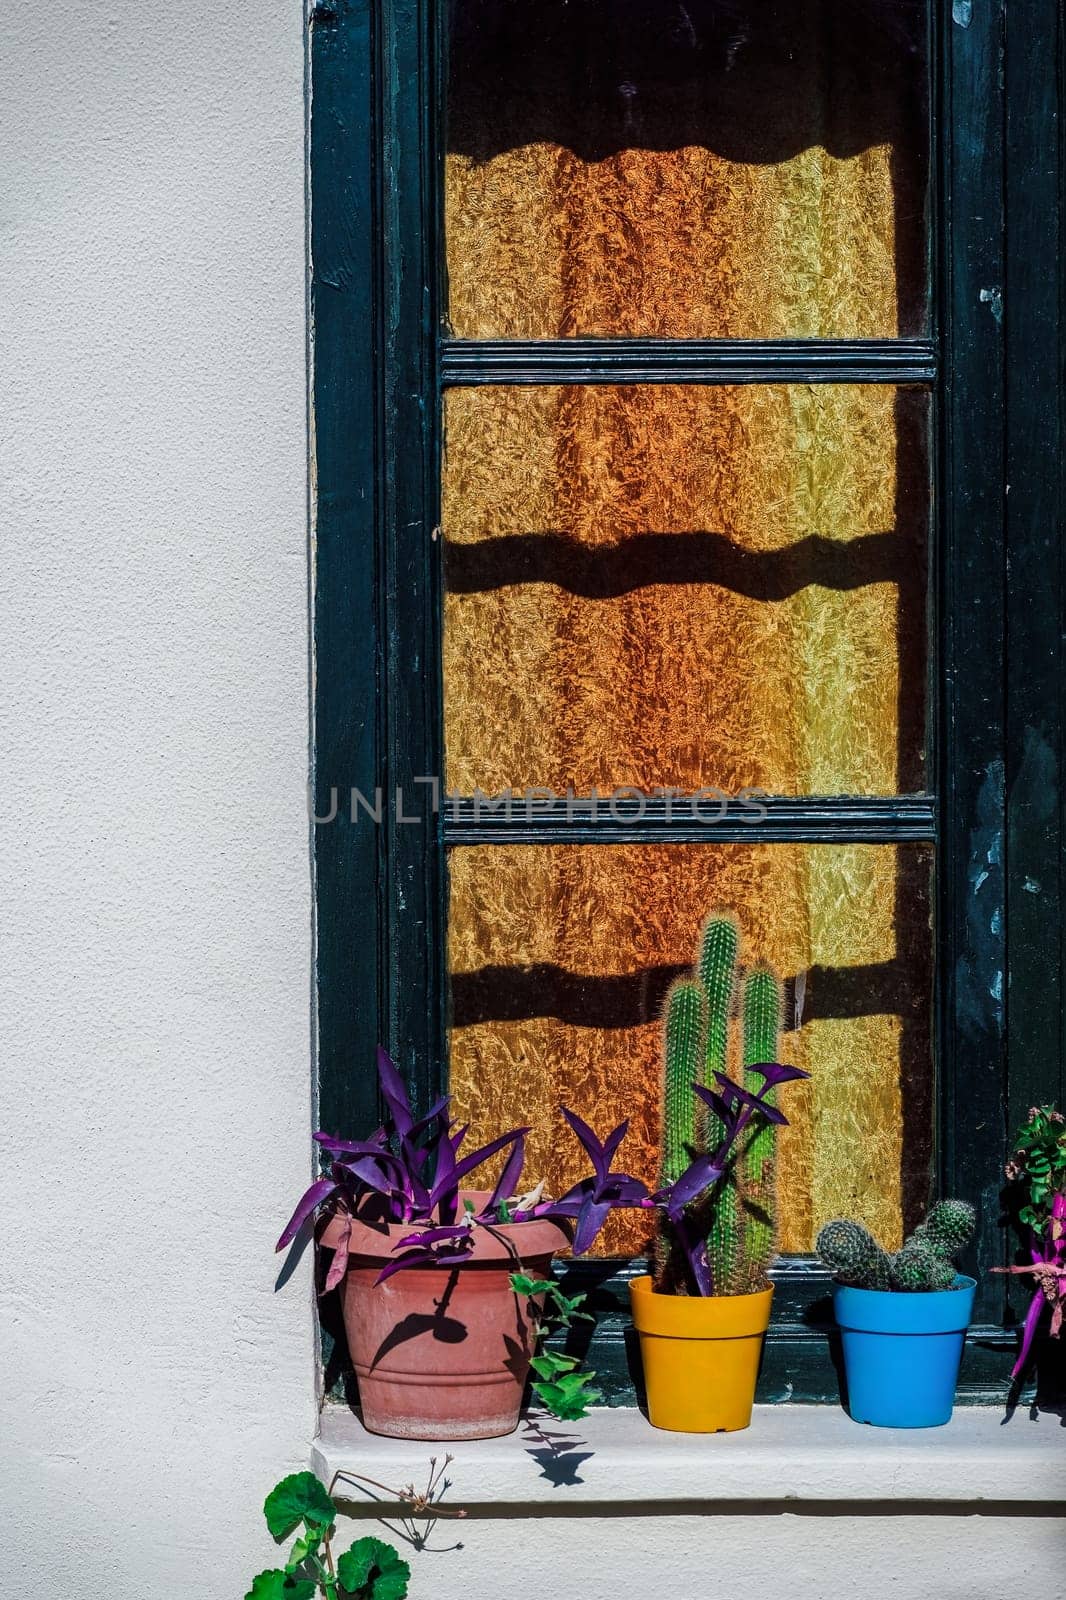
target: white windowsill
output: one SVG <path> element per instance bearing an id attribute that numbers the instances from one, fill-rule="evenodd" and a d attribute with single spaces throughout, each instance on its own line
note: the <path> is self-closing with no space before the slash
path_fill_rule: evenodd
<path id="1" fill-rule="evenodd" d="M 425 1484 L 430 1456 L 454 1455 L 448 1503 L 457 1506 L 558 1503 L 559 1507 L 627 1502 L 641 1505 L 746 1502 L 899 1502 L 978 1503 L 1041 1503 L 1066 1501 L 1066 1433 L 1058 1416 L 1045 1414 L 1034 1420 L 1022 1407 L 1006 1423 L 1001 1408 L 960 1407 L 947 1427 L 925 1430 L 888 1430 L 854 1424 L 839 1408 L 828 1406 L 758 1406 L 749 1431 L 707 1436 L 668 1433 L 652 1428 L 636 1409 L 599 1409 L 578 1425 L 545 1421 L 545 1432 L 571 1443 L 557 1456 L 523 1424 L 515 1434 L 499 1439 L 448 1444 L 393 1440 L 371 1435 L 342 1407 L 326 1407 L 312 1453 L 312 1467 L 327 1485 L 338 1470 L 365 1473 L 390 1486 Z M 361 1492 L 339 1485 L 339 1498 L 359 1501 Z"/>

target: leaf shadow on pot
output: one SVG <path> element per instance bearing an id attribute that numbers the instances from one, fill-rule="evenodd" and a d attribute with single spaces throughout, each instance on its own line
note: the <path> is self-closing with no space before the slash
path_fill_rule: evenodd
<path id="1" fill-rule="evenodd" d="M 428 1334 L 438 1343 L 457 1346 L 467 1339 L 469 1331 L 465 1322 L 447 1314 L 447 1306 L 458 1281 L 458 1270 L 452 1270 L 445 1288 L 432 1313 L 411 1312 L 395 1325 L 378 1348 L 371 1364 L 371 1372 L 391 1352 L 405 1343 Z"/>

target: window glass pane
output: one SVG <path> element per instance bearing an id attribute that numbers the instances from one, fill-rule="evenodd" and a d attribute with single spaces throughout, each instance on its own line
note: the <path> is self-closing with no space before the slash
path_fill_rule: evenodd
<path id="1" fill-rule="evenodd" d="M 739 790 L 749 785 L 784 794 L 890 794 L 924 789 L 927 529 L 929 497 L 928 394 L 879 386 L 594 386 L 457 389 L 447 393 L 443 512 L 445 570 L 444 685 L 447 783 L 462 793 L 540 786 L 583 793 L 620 787 Z"/>
<path id="2" fill-rule="evenodd" d="M 588 334 L 764 338 L 786 336 L 889 337 L 925 329 L 927 133 L 925 0 L 452 0 L 445 198 L 450 320 L 459 337 L 542 338 Z"/>
<path id="3" fill-rule="evenodd" d="M 626 1164 L 651 1183 L 658 1163 L 660 1011 L 667 983 L 693 960 L 699 923 L 710 908 L 732 906 L 743 920 L 741 960 L 770 959 L 787 982 L 783 1060 L 809 1069 L 811 1082 L 790 1087 L 779 1161 L 781 1248 L 807 1252 L 821 1223 L 838 1213 L 864 1220 L 893 1248 L 928 1201 L 932 1133 L 930 876 L 931 852 L 922 846 L 769 845 L 475 846 L 450 852 L 451 1083 L 456 1115 L 480 1140 L 514 1124 L 532 1124 L 527 1177 L 546 1179 L 555 1194 L 583 1174 L 580 1151 L 560 1133 L 559 1104 L 569 1104 L 602 1131 L 629 1116 Z M 647 1236 L 636 1217 L 614 1221 L 605 1252 L 637 1252 Z"/>

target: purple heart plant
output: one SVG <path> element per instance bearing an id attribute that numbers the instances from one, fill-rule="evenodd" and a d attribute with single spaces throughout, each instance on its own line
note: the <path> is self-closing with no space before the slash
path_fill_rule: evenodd
<path id="1" fill-rule="evenodd" d="M 574 1254 L 588 1253 L 612 1211 L 635 1209 L 659 1210 L 672 1226 L 690 1264 L 693 1283 L 701 1294 L 714 1293 L 705 1242 L 691 1226 L 691 1212 L 725 1176 L 734 1144 L 762 1121 L 782 1124 L 786 1119 L 768 1098 L 778 1084 L 806 1075 L 794 1068 L 768 1062 L 757 1068 L 763 1085 L 755 1094 L 721 1075 L 717 1090 L 691 1085 L 721 1122 L 722 1134 L 712 1153 L 696 1155 L 677 1179 L 653 1193 L 642 1180 L 611 1165 L 630 1126 L 627 1119 L 601 1140 L 581 1117 L 564 1106 L 561 1112 L 589 1159 L 593 1171 L 558 1198 L 540 1196 L 539 1188 L 516 1199 L 524 1164 L 525 1127 L 510 1130 L 465 1155 L 460 1154 L 467 1130 L 448 1119 L 448 1098 L 437 1102 L 425 1116 L 416 1118 L 397 1069 L 385 1050 L 378 1048 L 378 1074 L 388 1116 L 366 1140 L 342 1140 L 318 1131 L 313 1137 L 330 1158 L 329 1170 L 304 1193 L 276 1245 L 279 1251 L 287 1247 L 307 1220 L 319 1213 L 413 1226 L 380 1274 L 379 1282 L 408 1267 L 461 1265 L 472 1252 L 474 1229 L 537 1219 L 571 1224 Z M 486 1161 L 506 1150 L 506 1158 L 488 1198 L 476 1205 L 460 1191 Z M 327 1290 L 341 1281 L 347 1264 L 347 1238 L 342 1234 L 326 1283 Z"/>
<path id="2" fill-rule="evenodd" d="M 1066 1117 L 1050 1107 L 1033 1107 L 1017 1138 L 1017 1146 L 1005 1169 L 1008 1180 L 1020 1190 L 1024 1200 L 1018 1218 L 1026 1230 L 1026 1246 L 1030 1262 L 993 1271 L 1030 1276 L 1034 1281 L 1033 1293 L 1023 1325 L 1019 1355 L 1011 1373 L 1013 1378 L 1021 1377 L 1029 1363 L 1033 1344 L 1046 1308 L 1051 1311 L 1049 1335 L 1059 1338 L 1066 1309 Z"/>

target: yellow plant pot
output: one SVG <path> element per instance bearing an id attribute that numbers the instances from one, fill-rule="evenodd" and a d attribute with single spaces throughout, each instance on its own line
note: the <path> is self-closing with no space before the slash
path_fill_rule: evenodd
<path id="1" fill-rule="evenodd" d="M 769 1324 L 773 1289 L 747 1295 L 700 1297 L 659 1294 L 653 1290 L 651 1277 L 643 1276 L 630 1282 L 631 1305 L 640 1343 L 650 1420 L 657 1428 L 686 1432 L 738 1431 L 749 1426 L 764 1335 Z"/>

